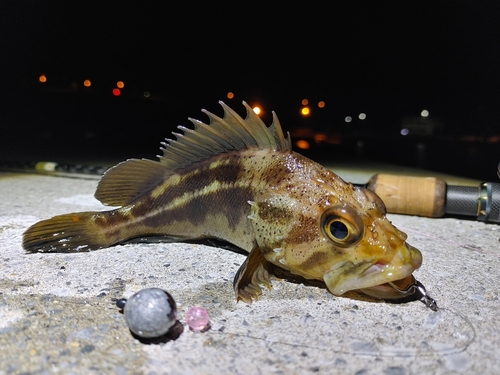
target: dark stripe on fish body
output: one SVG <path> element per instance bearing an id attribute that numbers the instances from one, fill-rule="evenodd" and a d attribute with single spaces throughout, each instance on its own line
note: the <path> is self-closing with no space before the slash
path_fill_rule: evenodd
<path id="1" fill-rule="evenodd" d="M 292 244 L 308 243 L 322 235 L 319 232 L 319 227 L 317 218 L 303 215 L 302 215 L 297 220 L 298 224 L 296 228 L 289 233 L 286 240 L 287 243 Z"/>
<path id="2" fill-rule="evenodd" d="M 311 252 L 309 257 L 303 262 L 302 261 L 301 265 L 304 269 L 308 269 L 313 268 L 320 264 L 323 264 L 328 260 L 329 256 L 327 253 L 318 250 L 314 252 Z"/>
<path id="3" fill-rule="evenodd" d="M 177 170 L 175 172 L 180 175 L 182 179 L 179 185 L 178 185 L 180 189 L 185 189 L 196 185 L 205 184 L 210 181 L 216 180 L 222 183 L 233 183 L 239 180 L 243 172 L 243 169 L 240 164 L 241 156 L 236 152 L 229 152 L 224 154 L 218 155 L 207 160 L 190 165 Z"/>
<path id="4" fill-rule="evenodd" d="M 196 226 L 205 226 L 209 216 L 223 215 L 227 218 L 230 230 L 233 231 L 243 220 L 247 220 L 250 209 L 248 201 L 253 199 L 254 195 L 251 186 L 251 181 L 245 179 L 245 174 L 240 164 L 240 156 L 235 152 L 231 152 L 176 170 L 175 175 L 136 201 L 130 212 L 133 217 L 142 224 L 151 228 L 167 227 L 175 223 L 188 222 Z"/>
<path id="5" fill-rule="evenodd" d="M 125 223 L 129 220 L 127 216 L 132 216 L 131 214 L 127 215 L 122 213 L 120 209 L 117 209 L 112 211 L 105 211 L 101 213 L 103 214 L 97 213 L 99 214 L 94 215 L 93 219 L 95 224 L 99 226 L 104 228 L 109 227 L 116 227 Z"/>
<path id="6" fill-rule="evenodd" d="M 275 205 L 271 205 L 267 202 L 258 202 L 257 204 L 259 209 L 258 214 L 261 219 L 270 223 L 275 224 L 285 224 L 292 219 L 293 215 L 289 208 L 277 207 Z"/>
<path id="7" fill-rule="evenodd" d="M 193 198 L 187 201 L 181 206 L 172 209 L 161 211 L 157 215 L 151 216 L 147 215 L 147 212 L 144 213 L 145 218 L 143 224 L 152 228 L 172 225 L 177 222 L 189 222 L 197 226 L 208 224 L 208 220 L 209 216 L 223 215 L 227 218 L 230 230 L 234 231 L 237 225 L 244 219 L 246 220 L 250 212 L 250 206 L 247 202 L 253 198 L 253 192 L 251 188 L 235 187 L 229 187 Z M 147 202 L 144 206 L 153 206 L 152 202 Z M 141 215 L 134 210 L 134 215 L 137 217 Z"/>

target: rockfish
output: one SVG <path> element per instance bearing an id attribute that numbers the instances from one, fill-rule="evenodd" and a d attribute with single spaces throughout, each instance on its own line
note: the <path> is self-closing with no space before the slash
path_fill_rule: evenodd
<path id="1" fill-rule="evenodd" d="M 69 213 L 36 223 L 24 232 L 23 247 L 29 252 L 73 252 L 93 250 L 119 244 L 138 237 L 167 235 L 177 241 L 213 238 L 226 241 L 247 252 L 248 256 L 236 274 L 234 285 L 237 298 L 250 303 L 262 293 L 260 284 L 270 285 L 270 269 L 280 269 L 305 279 L 323 281 L 333 295 L 339 296 L 351 290 L 358 290 L 381 299 L 402 298 L 395 285 L 407 284 L 413 279 L 412 272 L 422 265 L 421 252 L 406 242 L 407 235 L 396 228 L 386 217 L 384 204 L 372 191 L 354 186 L 314 161 L 292 151 L 289 133 L 285 138 L 277 116 L 273 111 L 273 124 L 268 128 L 244 101 L 247 112 L 245 120 L 221 101 L 224 112 L 221 118 L 203 109 L 210 119 L 209 124 L 190 118 L 194 129 L 179 126 L 183 134 L 173 133 L 177 139 L 163 141 L 159 161 L 132 159 L 123 162 L 108 170 L 98 184 L 95 196 L 102 204 L 120 207 L 108 211 Z"/>

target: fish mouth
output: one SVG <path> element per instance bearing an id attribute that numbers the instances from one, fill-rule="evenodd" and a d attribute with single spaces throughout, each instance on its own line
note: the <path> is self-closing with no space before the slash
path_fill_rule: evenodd
<path id="1" fill-rule="evenodd" d="M 355 264 L 349 261 L 341 262 L 324 274 L 324 280 L 330 292 L 335 295 L 339 296 L 351 290 L 360 290 L 366 294 L 382 299 L 401 298 L 401 294 L 395 293 L 395 289 L 390 287 L 387 283 L 396 281 L 407 278 L 417 269 L 421 266 L 422 260 L 422 256 L 419 250 L 406 243 L 399 248 L 392 259 L 389 263 L 383 263 L 378 261 L 368 262 L 363 262 Z"/>

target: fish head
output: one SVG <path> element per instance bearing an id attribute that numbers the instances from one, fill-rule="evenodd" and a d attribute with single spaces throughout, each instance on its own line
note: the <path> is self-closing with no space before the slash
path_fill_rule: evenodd
<path id="1" fill-rule="evenodd" d="M 288 194 L 271 193 L 260 202 L 252 202 L 252 211 L 251 218 L 259 247 L 268 261 L 292 273 L 308 279 L 323 280 L 331 293 L 339 296 L 350 290 L 360 290 L 372 296 L 384 299 L 401 298 L 387 283 L 407 278 L 413 271 L 421 266 L 422 258 L 420 251 L 406 242 L 407 235 L 395 227 L 385 216 L 385 207 L 381 199 L 374 193 L 366 189 L 358 188 L 344 182 L 337 176 L 335 188 L 321 183 L 315 184 L 322 189 L 322 195 L 312 193 L 304 197 Z"/>

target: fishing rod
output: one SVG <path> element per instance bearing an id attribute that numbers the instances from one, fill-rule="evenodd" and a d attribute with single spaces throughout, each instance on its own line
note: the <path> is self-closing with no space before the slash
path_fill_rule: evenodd
<path id="1" fill-rule="evenodd" d="M 447 215 L 456 215 L 474 217 L 481 222 L 500 223 L 500 183 L 483 182 L 476 186 L 458 186 L 448 185 L 443 179 L 434 177 L 423 177 L 376 174 L 365 184 L 355 185 L 360 187 L 364 187 L 376 193 L 386 205 L 387 212 L 400 214 L 421 216 L 438 218 Z"/>
<path id="2" fill-rule="evenodd" d="M 420 216 L 437 218 L 446 215 L 457 215 L 474 218 L 480 221 L 492 223 L 500 223 L 500 183 L 483 182 L 476 186 L 458 186 L 448 185 L 442 178 L 391 175 L 387 174 L 376 174 L 365 184 L 355 184 L 355 186 L 366 188 L 376 193 L 386 205 L 387 212 L 391 213 Z M 83 178 L 87 177 L 96 178 L 104 173 L 109 167 L 74 164 L 64 164 L 52 162 L 30 162 L 26 163 L 0 162 L 0 170 L 33 172 L 58 176 Z"/>

